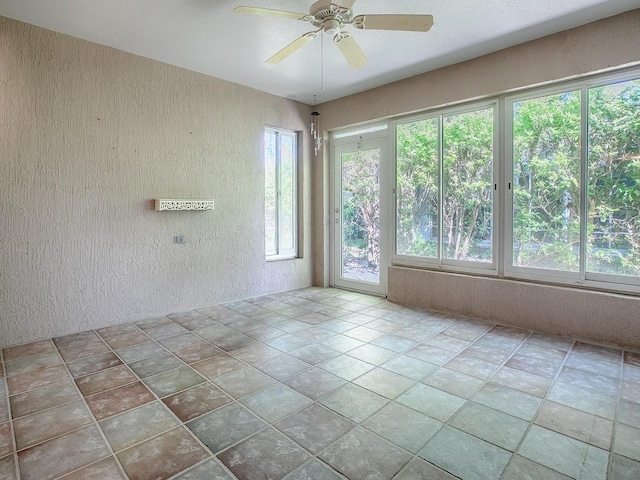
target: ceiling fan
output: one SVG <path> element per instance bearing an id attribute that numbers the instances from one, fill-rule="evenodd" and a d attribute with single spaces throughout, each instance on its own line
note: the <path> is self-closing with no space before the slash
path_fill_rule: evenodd
<path id="1" fill-rule="evenodd" d="M 357 29 L 378 30 L 390 30 L 427 32 L 433 26 L 433 17 L 429 15 L 407 14 L 384 14 L 360 15 L 354 16 L 352 8 L 356 0 L 320 0 L 312 5 L 308 14 L 279 10 L 246 6 L 240 6 L 233 9 L 236 13 L 276 17 L 304 21 L 308 21 L 316 30 L 305 33 L 268 59 L 265 63 L 274 64 L 279 63 L 318 36 L 322 31 L 331 37 L 351 67 L 355 69 L 363 67 L 368 63 L 368 59 L 356 41 L 349 32 L 344 30 L 344 26 L 351 25 Z"/>

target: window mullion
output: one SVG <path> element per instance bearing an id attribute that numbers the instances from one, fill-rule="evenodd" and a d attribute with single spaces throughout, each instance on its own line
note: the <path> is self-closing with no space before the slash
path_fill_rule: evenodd
<path id="1" fill-rule="evenodd" d="M 581 165 L 580 188 L 580 245 L 579 274 L 580 283 L 585 281 L 586 277 L 587 241 L 588 209 L 588 201 L 587 197 L 588 189 L 588 91 L 586 86 L 581 87 L 581 136 L 580 161 Z"/>
<path id="2" fill-rule="evenodd" d="M 444 194 L 443 190 L 444 184 L 443 178 L 444 168 L 443 160 L 444 150 L 444 139 L 443 116 L 441 113 L 438 117 L 438 234 L 437 257 L 438 265 L 442 265 L 443 253 L 444 218 Z"/>
<path id="3" fill-rule="evenodd" d="M 494 205 L 497 205 L 497 217 L 494 213 L 493 221 L 494 235 L 494 256 L 496 264 L 496 269 L 500 277 L 504 277 L 505 265 L 506 233 L 506 219 L 508 206 L 507 201 L 509 194 L 506 187 L 507 170 L 506 143 L 509 140 L 506 133 L 506 103 L 504 98 L 500 98 L 496 107 L 497 125 L 497 140 L 495 144 L 494 161 L 497 164 L 494 170 L 497 174 L 494 180 L 495 189 L 494 190 L 497 199 L 494 199 Z"/>
<path id="4" fill-rule="evenodd" d="M 504 208 L 504 229 L 502 233 L 502 258 L 503 264 L 502 275 L 513 273 L 514 261 L 513 253 L 514 249 L 514 198 L 513 194 L 515 186 L 514 183 L 514 130 L 513 125 L 514 103 L 503 99 L 504 109 L 503 129 L 504 134 L 503 139 L 504 147 L 503 167 L 504 175 L 502 184 L 505 191 L 502 200 Z"/>

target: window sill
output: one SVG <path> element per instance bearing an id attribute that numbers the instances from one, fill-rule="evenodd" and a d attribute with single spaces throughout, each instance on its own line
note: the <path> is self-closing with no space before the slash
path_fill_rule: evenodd
<path id="1" fill-rule="evenodd" d="M 292 255 L 286 254 L 288 255 L 277 255 L 269 256 L 265 257 L 266 262 L 271 262 L 287 260 L 293 260 L 299 258 L 297 255 Z"/>

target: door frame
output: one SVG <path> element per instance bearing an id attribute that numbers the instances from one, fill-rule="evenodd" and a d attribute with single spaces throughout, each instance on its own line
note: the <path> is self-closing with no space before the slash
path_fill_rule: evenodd
<path id="1" fill-rule="evenodd" d="M 390 206 L 393 202 L 390 187 L 390 169 L 391 165 L 389 133 L 390 126 L 384 123 L 383 128 L 375 127 L 366 131 L 355 131 L 350 135 L 341 134 L 339 138 L 331 137 L 329 218 L 330 228 L 330 285 L 339 288 L 383 296 L 387 295 L 387 276 L 390 263 L 390 243 L 391 210 Z M 341 154 L 351 151 L 356 151 L 358 147 L 362 150 L 376 148 L 380 149 L 380 248 L 379 285 L 341 278 L 341 266 L 342 254 L 341 250 L 342 228 Z"/>

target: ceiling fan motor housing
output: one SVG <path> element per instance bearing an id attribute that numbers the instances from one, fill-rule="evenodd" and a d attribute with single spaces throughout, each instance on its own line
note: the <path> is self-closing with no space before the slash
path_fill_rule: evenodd
<path id="1" fill-rule="evenodd" d="M 342 26 L 351 22 L 352 18 L 352 12 L 351 10 L 332 3 L 329 3 L 325 0 L 314 3 L 310 9 L 310 13 L 306 19 L 317 28 L 321 29 L 330 36 L 333 36 L 340 32 Z"/>

